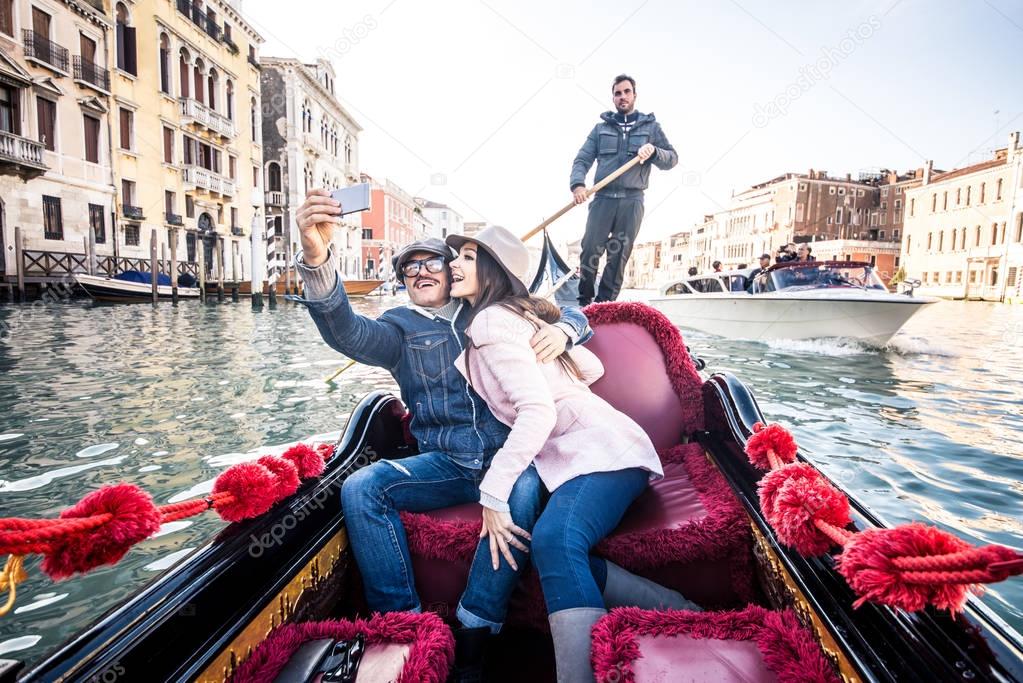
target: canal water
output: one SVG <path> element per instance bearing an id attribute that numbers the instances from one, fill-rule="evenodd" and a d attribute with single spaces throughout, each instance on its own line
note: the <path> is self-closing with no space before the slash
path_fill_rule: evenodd
<path id="1" fill-rule="evenodd" d="M 289 303 L 254 314 L 248 303 L 112 306 L 67 302 L 0 308 L 0 516 L 54 516 L 85 493 L 113 481 L 129 481 L 146 488 L 160 505 L 209 492 L 216 475 L 229 465 L 316 435 L 318 439 L 334 438 L 361 395 L 375 388 L 394 388 L 387 372 L 355 365 L 330 386 L 323 381 L 345 362 L 323 343 L 304 309 Z M 732 342 L 688 332 L 687 340 L 711 371 L 730 370 L 751 385 L 767 418 L 787 424 L 814 462 L 890 523 L 925 519 L 977 543 L 999 543 L 1023 550 L 1023 394 L 1018 377 L 1023 371 L 1023 307 L 943 301 L 922 311 L 883 351 L 840 342 Z M 12 614 L 0 619 L 0 656 L 34 661 L 206 542 L 223 524 L 213 514 L 173 523 L 130 552 L 118 565 L 58 583 L 46 579 L 34 558 Z M 994 585 L 982 600 L 1014 627 L 1023 630 L 1023 579 Z M 370 296 L 356 305 L 372 316 L 402 300 Z"/>

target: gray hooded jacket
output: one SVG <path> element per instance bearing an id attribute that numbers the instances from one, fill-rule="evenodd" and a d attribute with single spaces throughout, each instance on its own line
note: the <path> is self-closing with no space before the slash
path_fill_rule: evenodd
<path id="1" fill-rule="evenodd" d="M 621 197 L 641 194 L 648 186 L 650 171 L 652 164 L 665 171 L 672 168 L 678 163 L 678 155 L 667 139 L 653 114 L 639 114 L 636 122 L 628 132 L 627 139 L 613 118 L 615 112 L 609 111 L 601 114 L 601 122 L 594 127 L 573 162 L 570 183 L 570 189 L 585 185 L 585 177 L 595 160 L 597 165 L 594 183 L 598 182 L 635 156 L 639 148 L 649 142 L 657 148 L 650 162 L 635 166 L 598 193 L 601 197 Z"/>

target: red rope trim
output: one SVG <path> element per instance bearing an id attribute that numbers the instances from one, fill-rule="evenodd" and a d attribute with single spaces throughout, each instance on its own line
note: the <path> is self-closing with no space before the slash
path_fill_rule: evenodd
<path id="1" fill-rule="evenodd" d="M 814 519 L 814 524 L 820 531 L 837 545 L 844 547 L 849 540 L 855 535 L 855 532 L 833 525 L 825 521 L 818 519 Z"/>
<path id="2" fill-rule="evenodd" d="M 213 508 L 230 522 L 256 516 L 297 489 L 296 462 L 307 477 L 318 476 L 334 448 L 328 443 L 314 447 L 299 443 L 279 458 L 264 456 L 261 463 L 242 463 L 224 471 L 213 486 L 215 491 L 221 481 L 230 480 L 223 489 L 204 497 L 153 507 L 150 497 L 135 486 L 124 484 L 110 486 L 89 494 L 73 508 L 64 511 L 59 519 L 0 518 L 0 553 L 22 555 L 33 553 L 45 555 L 43 569 L 56 579 L 65 578 L 77 572 L 85 572 L 99 565 L 115 563 L 135 543 L 152 535 L 162 524 L 194 516 Z M 281 486 L 281 473 L 288 470 L 295 479 Z M 277 460 L 287 467 L 274 468 Z M 269 493 L 262 487 L 265 483 L 271 486 Z"/>

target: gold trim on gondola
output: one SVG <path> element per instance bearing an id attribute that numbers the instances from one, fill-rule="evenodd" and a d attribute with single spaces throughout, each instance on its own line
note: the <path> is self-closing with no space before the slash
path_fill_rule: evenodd
<path id="1" fill-rule="evenodd" d="M 790 607 L 802 623 L 816 638 L 824 654 L 831 662 L 835 669 L 847 683 L 860 683 L 862 679 L 844 653 L 779 559 L 756 524 L 751 523 L 754 557 L 761 570 L 768 598 L 778 608 Z"/>
<path id="2" fill-rule="evenodd" d="M 202 683 L 211 683 L 227 681 L 231 678 L 239 665 L 249 657 L 254 649 L 278 626 L 289 621 L 304 592 L 317 590 L 337 569 L 347 545 L 347 536 L 344 529 L 327 541 L 323 547 L 232 641 L 195 680 Z"/>

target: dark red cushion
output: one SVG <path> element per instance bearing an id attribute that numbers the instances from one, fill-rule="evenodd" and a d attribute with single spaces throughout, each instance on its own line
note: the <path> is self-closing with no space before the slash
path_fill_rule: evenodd
<path id="1" fill-rule="evenodd" d="M 838 683 L 838 676 L 810 632 L 801 625 L 792 610 L 774 611 L 752 605 L 744 609 L 731 612 L 648 611 L 635 608 L 622 608 L 614 610 L 595 625 L 592 632 L 592 659 L 597 681 L 721 681 L 739 683 L 774 681 L 808 683 Z"/>

